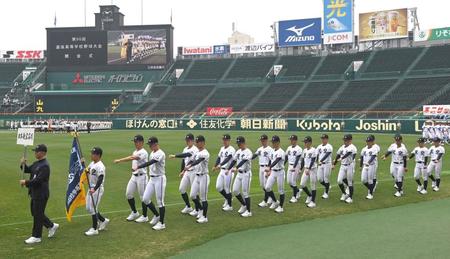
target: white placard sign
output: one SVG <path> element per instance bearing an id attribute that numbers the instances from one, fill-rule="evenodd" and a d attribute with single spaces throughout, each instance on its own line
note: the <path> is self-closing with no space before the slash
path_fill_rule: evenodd
<path id="1" fill-rule="evenodd" d="M 18 129 L 17 138 L 17 143 L 18 145 L 29 146 L 33 146 L 34 142 L 34 132 L 35 134 L 34 128 L 20 128 Z"/>

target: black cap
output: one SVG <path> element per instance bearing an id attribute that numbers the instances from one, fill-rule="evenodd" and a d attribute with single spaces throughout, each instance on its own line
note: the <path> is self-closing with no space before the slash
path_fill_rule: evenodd
<path id="1" fill-rule="evenodd" d="M 289 138 L 289 140 L 298 140 L 298 139 L 297 135 L 291 135 Z"/>
<path id="2" fill-rule="evenodd" d="M 134 135 L 133 142 L 143 142 L 144 141 L 144 137 L 141 135 L 136 135 L 135 137 Z"/>
<path id="3" fill-rule="evenodd" d="M 47 152 L 47 146 L 44 144 L 39 144 L 34 148 L 33 147 L 32 151 L 37 152 Z"/>
<path id="4" fill-rule="evenodd" d="M 434 142 L 440 142 L 441 141 L 440 138 L 436 137 L 435 137 L 431 140 Z"/>
<path id="5" fill-rule="evenodd" d="M 185 136 L 185 140 L 194 140 L 194 135 L 190 133 L 189 133 Z"/>
<path id="6" fill-rule="evenodd" d="M 324 139 L 329 139 L 329 136 L 326 134 L 321 134 L 323 135 L 319 138 Z"/>
<path id="7" fill-rule="evenodd" d="M 394 137 L 394 139 L 398 141 L 398 140 L 402 140 L 402 136 L 400 134 L 396 134 Z"/>
<path id="8" fill-rule="evenodd" d="M 245 142 L 245 138 L 243 136 L 239 136 L 238 138 L 237 136 L 236 143 L 239 144 L 244 144 Z"/>
<path id="9" fill-rule="evenodd" d="M 346 134 L 345 136 L 344 134 L 343 140 L 352 140 L 352 135 L 350 134 Z"/>
<path id="10" fill-rule="evenodd" d="M 271 141 L 274 142 L 278 142 L 279 144 L 280 140 L 280 137 L 276 135 L 274 136 L 273 136 Z"/>
<path id="11" fill-rule="evenodd" d="M 94 147 L 93 149 L 92 147 L 91 154 L 93 154 L 97 155 L 102 156 L 103 152 L 101 148 L 99 147 Z"/>
<path id="12" fill-rule="evenodd" d="M 268 140 L 268 136 L 265 134 L 264 134 L 260 136 L 260 140 Z"/>
<path id="13" fill-rule="evenodd" d="M 148 144 L 151 145 L 158 144 L 158 140 L 157 137 L 152 136 L 152 138 L 151 136 L 148 140 Z"/>
<path id="14" fill-rule="evenodd" d="M 312 138 L 310 136 L 306 136 L 303 141 L 305 143 L 311 143 L 312 142 Z"/>
<path id="15" fill-rule="evenodd" d="M 222 137 L 223 140 L 231 140 L 231 136 L 228 134 L 224 134 Z"/>
<path id="16" fill-rule="evenodd" d="M 375 136 L 374 135 L 370 135 L 366 138 L 366 142 L 373 142 L 375 140 Z"/>
<path id="17" fill-rule="evenodd" d="M 195 140 L 197 143 L 201 142 L 205 142 L 205 137 L 201 135 L 198 135 L 195 139 Z"/>
<path id="18" fill-rule="evenodd" d="M 419 137 L 421 138 L 418 138 L 417 142 L 420 143 L 425 143 L 425 138 Z"/>

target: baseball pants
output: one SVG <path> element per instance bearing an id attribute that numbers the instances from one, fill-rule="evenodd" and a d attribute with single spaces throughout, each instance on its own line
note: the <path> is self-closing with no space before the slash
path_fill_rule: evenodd
<path id="1" fill-rule="evenodd" d="M 353 164 L 350 164 L 346 165 L 341 165 L 340 168 L 338 175 L 337 181 L 339 185 L 343 184 L 344 183 L 343 180 L 346 179 L 347 179 L 348 183 L 349 186 L 353 186 L 354 168 Z"/>
<path id="2" fill-rule="evenodd" d="M 136 191 L 139 193 L 140 198 L 142 202 L 143 200 L 144 193 L 148 182 L 148 175 L 144 174 L 139 176 L 133 175 L 132 175 L 128 183 L 126 190 L 126 198 L 129 199 L 133 199 Z"/>
<path id="3" fill-rule="evenodd" d="M 180 193 L 182 194 L 187 193 L 188 188 L 192 186 L 196 175 L 195 174 L 192 170 L 190 171 L 186 171 L 183 176 L 180 182 L 179 189 Z"/>
<path id="4" fill-rule="evenodd" d="M 404 168 L 403 164 L 399 164 L 391 163 L 390 170 L 391 170 L 391 174 L 394 178 L 396 182 L 403 182 L 404 172 Z"/>
<path id="5" fill-rule="evenodd" d="M 231 191 L 231 184 L 233 179 L 234 173 L 233 174 L 230 170 L 227 175 L 226 172 L 228 171 L 224 169 L 221 169 L 217 179 L 216 182 L 216 188 L 218 192 L 225 190 L 225 193 L 229 194 Z"/>
<path id="6" fill-rule="evenodd" d="M 319 165 L 317 169 L 317 178 L 319 182 L 329 183 L 330 182 L 331 168 L 331 164 L 321 164 L 323 165 Z"/>
<path id="7" fill-rule="evenodd" d="M 145 189 L 145 191 L 143 197 L 143 201 L 146 205 L 150 204 L 151 200 L 153 196 L 156 196 L 156 200 L 158 207 L 165 207 L 164 200 L 166 185 L 166 177 L 165 175 L 161 175 L 159 176 L 150 177 L 150 179 Z"/>
<path id="8" fill-rule="evenodd" d="M 306 187 L 307 187 L 308 181 L 309 179 L 310 183 L 310 186 L 311 190 L 315 191 L 316 190 L 317 174 L 317 167 L 316 167 L 309 169 L 309 174 L 306 174 L 306 170 L 305 169 L 303 173 L 300 182 L 300 188 L 302 189 Z"/>
<path id="9" fill-rule="evenodd" d="M 362 169 L 361 178 L 361 182 L 364 184 L 368 183 L 369 185 L 373 184 L 373 182 L 375 174 L 376 169 L 376 165 L 364 165 Z"/>
<path id="10" fill-rule="evenodd" d="M 287 183 L 291 186 L 297 186 L 297 181 L 299 177 L 299 169 L 298 165 L 295 169 L 293 165 L 289 165 L 288 169 L 287 178 Z"/>
<path id="11" fill-rule="evenodd" d="M 250 171 L 246 171 L 248 172 L 238 172 L 235 178 L 233 185 L 233 194 L 236 196 L 242 193 L 243 198 L 249 198 L 251 180 L 252 176 L 252 172 Z"/>
<path id="12" fill-rule="evenodd" d="M 265 188 L 265 187 L 268 177 L 266 177 L 265 172 L 266 166 L 259 166 L 259 178 L 260 188 L 261 186 L 264 190 Z"/>
<path id="13" fill-rule="evenodd" d="M 437 163 L 433 161 L 432 160 L 428 166 L 427 171 L 427 176 L 433 175 L 432 174 L 434 170 L 434 175 L 435 179 L 440 179 L 442 167 L 442 161 L 440 161 Z"/>
<path id="14" fill-rule="evenodd" d="M 86 195 L 86 209 L 90 215 L 96 215 L 96 212 L 98 212 L 98 208 L 102 197 L 104 192 L 104 188 L 102 187 L 101 187 L 95 191 L 91 196 L 90 192 L 88 191 Z M 95 210 L 94 207 L 94 203 L 95 205 Z"/>
<path id="15" fill-rule="evenodd" d="M 425 167 L 423 163 L 416 163 L 414 170 L 414 179 L 419 180 L 421 176 L 424 179 L 422 180 L 427 180 L 428 178 L 427 169 L 426 171 Z"/>
<path id="16" fill-rule="evenodd" d="M 273 186 L 275 183 L 276 181 L 278 188 L 278 192 L 280 195 L 284 194 L 284 188 L 285 174 L 284 170 L 276 171 L 272 170 L 270 175 L 267 180 L 265 187 L 265 189 L 267 192 L 271 192 L 273 190 Z"/>
<path id="17" fill-rule="evenodd" d="M 200 175 L 195 175 L 195 176 L 192 187 L 191 188 L 190 196 L 192 199 L 196 199 L 198 194 L 199 197 L 200 196 L 201 201 L 203 202 L 207 201 L 207 197 L 208 189 L 210 181 L 210 178 L 208 174 L 204 174 Z"/>

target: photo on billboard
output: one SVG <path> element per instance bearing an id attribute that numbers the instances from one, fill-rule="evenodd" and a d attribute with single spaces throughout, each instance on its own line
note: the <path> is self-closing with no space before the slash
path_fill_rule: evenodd
<path id="1" fill-rule="evenodd" d="M 385 40 L 386 39 L 403 38 L 408 37 L 408 12 L 406 8 L 404 9 L 400 9 L 380 11 L 359 14 L 359 40 L 362 41 Z"/>
<path id="2" fill-rule="evenodd" d="M 126 30 L 108 31 L 107 36 L 107 63 L 110 65 L 119 65 L 136 64 L 151 65 L 155 66 L 160 65 L 166 65 L 167 57 L 167 34 L 165 29 L 144 29 L 142 30 Z"/>

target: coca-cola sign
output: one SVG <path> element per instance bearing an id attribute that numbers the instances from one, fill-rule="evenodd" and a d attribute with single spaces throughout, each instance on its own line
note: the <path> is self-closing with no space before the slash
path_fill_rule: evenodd
<path id="1" fill-rule="evenodd" d="M 231 115 L 231 114 L 233 111 L 232 107 L 207 107 L 207 111 L 206 115 L 208 116 L 219 117 L 223 117 Z"/>

